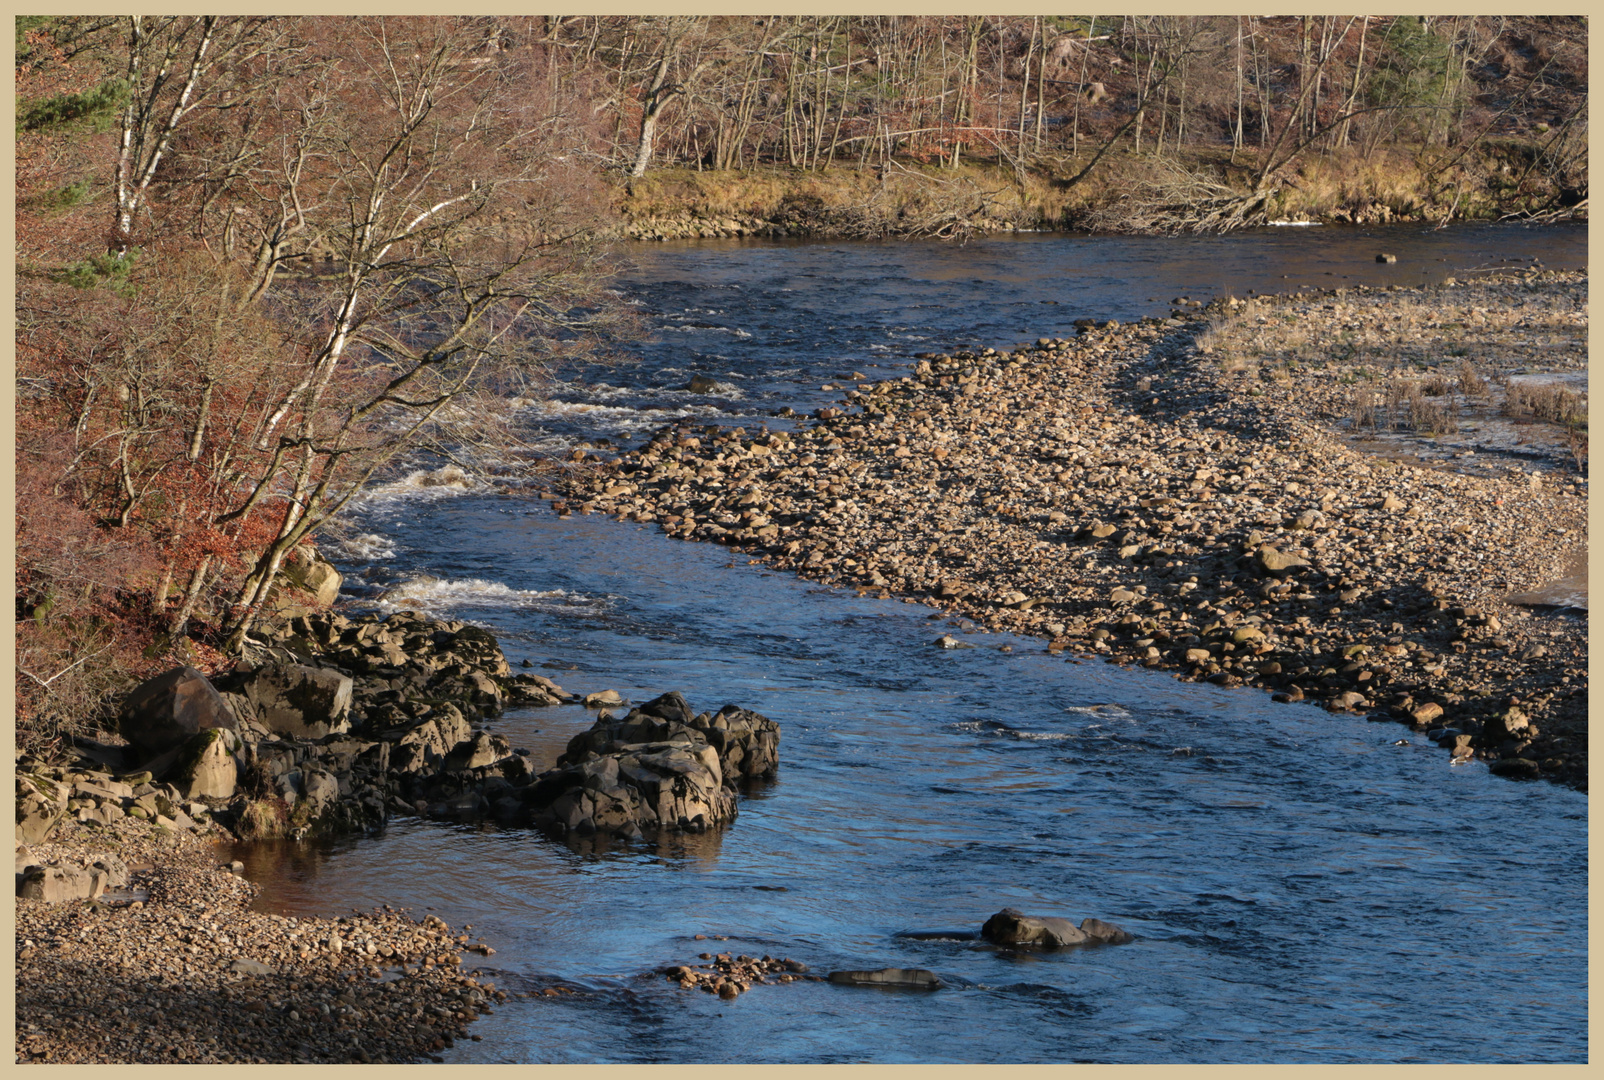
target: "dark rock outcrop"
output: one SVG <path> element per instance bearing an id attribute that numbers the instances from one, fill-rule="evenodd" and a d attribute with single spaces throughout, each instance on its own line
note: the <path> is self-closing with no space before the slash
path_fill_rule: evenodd
<path id="1" fill-rule="evenodd" d="M 571 739 L 556 768 L 537 777 L 520 796 L 520 805 L 536 825 L 567 835 L 587 836 L 599 833 L 628 837 L 661 830 L 704 831 L 737 816 L 736 791 L 742 781 L 775 774 L 778 764 L 778 724 L 758 714 L 727 705 L 716 714 L 696 714 L 680 693 L 670 692 L 639 706 L 622 717 L 604 711 L 592 727 Z"/>
<path id="2" fill-rule="evenodd" d="M 573 737 L 558 764 L 581 761 L 586 754 L 609 754 L 629 745 L 652 742 L 667 742 L 683 736 L 710 745 L 718 755 L 723 783 L 731 787 L 744 780 L 772 776 L 777 771 L 779 731 L 777 723 L 756 713 L 727 704 L 717 713 L 694 714 L 680 693 L 672 691 L 635 708 L 622 718 L 604 712 L 592 728 Z"/>
<path id="3" fill-rule="evenodd" d="M 144 737 L 129 748 L 83 746 L 81 756 L 100 779 L 65 788 L 45 778 L 19 784 L 18 831 L 29 843 L 43 840 L 72 803 L 79 821 L 108 824 L 128 814 L 183 828 L 210 817 L 251 835 L 373 831 L 398 812 L 461 821 L 493 818 L 510 825 L 535 825 L 564 836 L 633 837 L 664 831 L 702 832 L 734 819 L 739 785 L 777 771 L 779 728 L 772 720 L 734 706 L 696 715 L 680 693 L 667 693 L 620 717 L 604 710 L 592 728 L 575 737 L 555 767 L 536 778 L 522 752 L 482 725 L 506 706 L 549 706 L 581 700 L 544 676 L 513 674 L 493 635 L 479 628 L 405 612 L 352 620 L 336 613 L 305 612 L 255 630 L 242 669 L 219 677 L 216 687 L 194 668 L 174 671 L 131 694 L 126 730 Z"/>
<path id="4" fill-rule="evenodd" d="M 334 669 L 300 664 L 266 664 L 238 681 L 239 689 L 253 708 L 253 720 L 275 735 L 314 739 L 348 730 L 353 684 L 352 677 Z"/>
<path id="5" fill-rule="evenodd" d="M 602 755 L 594 754 L 541 775 L 528 789 L 524 801 L 535 825 L 567 835 L 587 836 L 599 833 L 630 837 L 660 830 L 702 831 L 733 819 L 737 815 L 735 792 L 725 785 L 717 754 L 706 742 L 683 732 L 670 740 L 628 744 Z"/>

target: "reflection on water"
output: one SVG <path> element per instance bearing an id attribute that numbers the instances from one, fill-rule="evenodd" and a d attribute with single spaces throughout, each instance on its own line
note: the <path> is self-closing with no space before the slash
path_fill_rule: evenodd
<path id="1" fill-rule="evenodd" d="M 272 910 L 333 913 L 391 903 L 472 926 L 498 950 L 483 966 L 500 986 L 576 985 L 578 997 L 513 1001 L 477 1024 L 452 1061 L 720 1062 L 1586 1061 L 1586 796 L 1491 778 L 1479 763 L 1451 769 L 1440 748 L 1402 729 L 1137 670 L 1046 656 L 1038 642 L 971 633 L 921 608 L 819 589 L 645 527 L 577 516 L 561 521 L 539 506 L 460 490 L 448 498 L 378 500 L 356 522 L 374 557 L 342 564 L 359 594 L 430 574 L 458 617 L 494 627 L 513 666 L 553 664 L 568 691 L 615 690 L 637 702 L 676 688 L 699 710 L 739 703 L 781 723 L 781 773 L 722 832 L 598 850 L 568 846 L 532 832 L 399 820 L 378 838 L 242 850 Z M 640 367 L 608 373 L 607 409 L 567 412 L 546 431 L 556 440 L 648 430 L 651 408 L 685 408 L 689 376 L 709 373 L 744 395 L 705 407 L 722 422 L 756 424 L 750 410 L 813 407 L 845 373 L 899 374 L 915 352 L 1071 335 L 1073 318 L 1162 314 L 1170 297 L 1439 274 L 1506 257 L 1582 262 L 1586 230 L 1504 230 L 1387 231 L 1397 268 L 1375 265 L 1377 230 L 1276 230 L 1218 241 L 1043 237 L 934 248 L 910 245 L 703 243 L 642 249 L 630 287 L 662 325 L 687 327 L 646 345 Z M 913 996 L 807 982 L 759 988 L 729 1003 L 649 976 L 656 969 L 724 950 L 792 957 L 819 971 L 889 966 L 933 969 L 952 988 Z M 996 949 L 967 937 L 1000 908 L 1117 922 L 1138 937 L 1131 945 L 1043 954 Z M 511 712 L 492 727 L 546 766 L 593 714 L 572 706 Z M 532 592 L 605 599 L 604 603 L 507 603 Z M 948 631 L 981 648 L 947 651 L 931 643 Z"/>
<path id="2" fill-rule="evenodd" d="M 697 710 L 739 702 L 781 723 L 781 774 L 720 834 L 580 851 L 531 832 L 400 820 L 379 838 L 264 850 L 248 867 L 272 910 L 335 913 L 387 903 L 473 925 L 498 951 L 482 965 L 499 986 L 579 985 L 583 1001 L 515 1000 L 475 1028 L 485 1039 L 451 1051 L 457 1061 L 1209 1061 L 1580 1060 L 1586 1056 L 1586 796 L 1491 778 L 1480 764 L 1451 769 L 1439 748 L 1401 729 L 1104 664 L 1071 664 L 1024 640 L 970 634 L 975 645 L 1015 644 L 1015 651 L 935 649 L 933 638 L 954 628 L 917 606 L 862 599 L 728 562 L 728 552 L 605 520 L 555 518 L 538 506 L 478 497 L 424 507 L 388 527 L 408 551 L 428 543 L 433 571 L 618 597 L 605 617 L 570 610 L 464 610 L 499 627 L 511 663 L 555 657 L 578 666 L 560 679 L 570 691 L 618 690 L 633 700 L 679 688 Z M 758 988 L 730 1003 L 647 976 L 711 949 L 694 935 L 723 936 L 716 950 L 794 957 L 818 971 L 889 966 L 933 969 L 954 988 L 917 998 L 812 983 Z M 1020 956 L 975 942 L 899 936 L 921 931 L 972 931 L 1001 907 L 1120 923 L 1138 936 L 1132 945 Z M 592 715 L 571 705 L 509 714 L 494 726 L 515 745 L 561 744 Z M 1482 1020 L 1488 998 L 1497 999 L 1507 1024 L 1493 1031 Z M 1417 1023 L 1421 1001 L 1432 1002 L 1433 1023 Z"/>
<path id="3" fill-rule="evenodd" d="M 1530 607 L 1567 609 L 1585 614 L 1588 610 L 1587 559 L 1583 556 L 1573 561 L 1559 578 L 1536 589 L 1507 597 L 1508 602 Z"/>

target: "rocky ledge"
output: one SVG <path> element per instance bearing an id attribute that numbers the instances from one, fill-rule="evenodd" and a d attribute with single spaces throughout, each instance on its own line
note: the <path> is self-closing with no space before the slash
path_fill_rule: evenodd
<path id="1" fill-rule="evenodd" d="M 1516 451 L 1492 476 L 1393 461 L 1351 448 L 1338 435 L 1339 388 L 1357 377 L 1338 362 L 1282 366 L 1260 379 L 1204 353 L 1198 342 L 1248 317 L 1266 356 L 1298 342 L 1343 342 L 1388 327 L 1407 309 L 1409 371 L 1453 363 L 1471 341 L 1484 357 L 1585 365 L 1585 275 L 1533 272 L 1427 290 L 1352 290 L 1226 303 L 1132 325 L 1083 321 L 1076 339 L 1042 339 L 1011 351 L 927 355 L 912 376 L 858 385 L 793 433 L 666 427 L 641 449 L 572 476 L 553 508 L 656 523 L 675 538 L 717 541 L 807 578 L 943 608 L 962 625 L 1039 636 L 1050 650 L 1178 671 L 1181 679 L 1266 688 L 1282 701 L 1307 701 L 1409 724 L 1442 742 L 1455 762 L 1481 757 L 1500 773 L 1586 786 L 1586 621 L 1510 603 L 1510 596 L 1552 580 L 1586 551 L 1586 481 L 1556 468 L 1535 469 Z"/>
<path id="2" fill-rule="evenodd" d="M 462 968 L 464 953 L 493 951 L 431 915 L 419 920 L 389 909 L 337 918 L 286 917 L 250 910 L 258 889 L 221 863 L 218 830 L 189 834 L 127 816 L 108 828 L 67 821 L 48 842 L 16 849 L 19 878 L 35 866 L 97 877 L 97 899 L 54 904 L 25 894 L 16 901 L 16 1061 L 44 1063 L 423 1062 L 465 1035 L 469 1024 L 509 995 Z"/>
<path id="3" fill-rule="evenodd" d="M 217 845 L 238 839 L 377 829 L 394 813 L 539 826 L 562 837 L 624 837 L 713 829 L 734 819 L 742 786 L 777 771 L 779 730 L 774 721 L 734 706 L 697 714 L 679 693 L 668 693 L 621 716 L 602 709 L 592 727 L 575 736 L 554 769 L 535 775 L 522 752 L 484 726 L 508 705 L 578 707 L 579 698 L 539 675 L 513 674 L 493 636 L 478 628 L 407 613 L 357 619 L 305 611 L 257 638 L 234 670 L 210 678 L 191 667 L 172 670 L 128 694 L 117 733 L 79 742 L 53 761 L 24 756 L 17 761 L 17 1060 L 43 1062 L 399 1062 L 428 1060 L 508 994 L 461 971 L 463 954 L 495 951 L 435 918 L 385 909 L 338 919 L 286 918 L 249 909 L 257 890 Z M 571 991 L 545 986 L 543 997 Z"/>
<path id="4" fill-rule="evenodd" d="M 18 759 L 17 832 L 23 843 L 40 843 L 64 822 L 109 829 L 128 819 L 190 834 L 219 825 L 242 839 L 376 830 L 395 814 L 540 827 L 559 836 L 639 838 L 663 831 L 704 831 L 734 820 L 742 786 L 777 771 L 779 730 L 774 721 L 731 705 L 715 713 L 697 713 L 674 691 L 619 716 L 605 708 L 550 770 L 536 774 L 528 754 L 486 726 L 507 707 L 577 706 L 582 699 L 542 676 L 512 672 L 493 635 L 481 628 L 404 613 L 351 619 L 335 613 L 304 613 L 256 640 L 235 669 L 211 678 L 192 668 L 179 668 L 146 682 L 127 696 L 117 734 L 78 742 L 63 760 Z M 90 876 L 50 880 L 50 898 L 88 897 L 96 890 Z M 585 697 L 586 704 L 623 701 L 604 692 Z"/>

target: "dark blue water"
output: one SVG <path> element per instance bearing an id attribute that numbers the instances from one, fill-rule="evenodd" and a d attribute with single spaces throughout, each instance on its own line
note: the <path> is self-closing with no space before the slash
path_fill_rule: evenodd
<path id="1" fill-rule="evenodd" d="M 981 239 L 962 246 L 937 241 L 836 243 L 716 240 L 634 245 L 623 291 L 640 304 L 655 335 L 628 348 L 639 361 L 626 368 L 573 371 L 558 383 L 552 404 L 533 411 L 552 433 L 630 438 L 672 419 L 711 423 L 764 421 L 780 405 L 805 412 L 840 397 L 820 386 L 905 374 L 913 353 L 968 348 L 1010 348 L 1043 336 L 1073 336 L 1075 318 L 1130 320 L 1170 314 L 1173 299 L 1331 288 L 1415 286 L 1541 263 L 1551 269 L 1586 267 L 1586 225 L 1545 228 L 1505 225 L 1455 228 L 1271 228 L 1213 238 L 1090 237 L 1033 235 Z M 720 385 L 709 394 L 684 390 L 695 374 L 711 377 Z M 1376 263 L 1377 252 L 1396 254 L 1396 264 Z"/>
<path id="2" fill-rule="evenodd" d="M 634 701 L 678 688 L 700 709 L 738 702 L 780 721 L 782 771 L 721 834 L 611 851 L 577 850 L 528 832 L 397 822 L 382 837 L 258 851 L 250 866 L 275 910 L 324 913 L 397 902 L 472 927 L 499 951 L 482 965 L 504 989 L 577 985 L 577 997 L 514 999 L 447 1057 L 462 1062 L 1586 1061 L 1586 797 L 1553 787 L 1501 781 L 1401 729 L 1139 671 L 1044 655 L 1040 642 L 967 632 L 915 605 L 858 598 L 774 574 L 716 547 L 672 541 L 650 527 L 579 516 L 559 521 L 540 504 L 415 477 L 367 504 L 347 560 L 354 601 L 434 610 L 494 627 L 514 665 L 527 658 L 572 691 L 618 690 Z M 1176 265 L 1225 265 L 1203 243 L 1055 238 L 938 247 L 713 243 L 644 249 L 631 290 L 665 327 L 720 290 L 731 293 L 708 326 L 646 345 L 640 368 L 613 372 L 616 414 L 561 419 L 582 434 L 625 433 L 627 413 L 651 406 L 666 369 L 728 355 L 720 374 L 751 395 L 719 406 L 723 423 L 761 402 L 800 403 L 834 366 L 887 370 L 917 351 L 1069 334 L 1043 299 L 1078 297 L 1064 318 L 1145 314 L 1096 305 L 1065 281 L 1087 260 L 1153 286 L 1140 295 L 1204 294 Z M 721 950 L 793 957 L 821 972 L 842 967 L 928 967 L 950 984 L 936 993 L 912 994 L 811 983 L 758 987 L 730 1003 L 647 976 L 653 969 Z M 911 941 L 906 931 L 973 930 L 999 908 L 1118 922 L 1138 936 L 1131 945 L 1016 956 L 973 941 Z M 591 718 L 582 709 L 513 712 L 492 726 L 547 761 Z M 1306 251 L 1320 229 L 1226 239 L 1244 275 Z M 1525 231 L 1444 232 L 1385 238 L 1404 264 L 1404 240 L 1506 251 Z M 1579 230 L 1537 235 L 1546 261 L 1580 250 Z M 949 630 L 977 647 L 944 652 L 929 643 Z M 1374 239 L 1333 233 L 1373 259 Z M 898 297 L 932 307 L 894 311 Z"/>

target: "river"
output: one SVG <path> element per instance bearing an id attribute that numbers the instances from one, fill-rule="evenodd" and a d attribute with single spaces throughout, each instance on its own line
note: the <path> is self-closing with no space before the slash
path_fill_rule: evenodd
<path id="1" fill-rule="evenodd" d="M 721 834 L 597 852 L 521 831 L 396 820 L 380 837 L 250 846 L 242 854 L 269 910 L 330 915 L 389 902 L 471 926 L 498 950 L 479 965 L 501 989 L 578 988 L 571 997 L 515 997 L 444 1055 L 451 1062 L 938 1062 L 1586 1061 L 1587 797 L 1561 788 L 1501 781 L 1401 728 L 1041 651 L 1040 643 L 956 627 L 922 607 L 825 590 L 639 524 L 552 515 L 544 505 L 422 471 L 380 490 L 358 513 L 341 564 L 352 606 L 419 607 L 493 627 L 514 667 L 526 660 L 573 691 L 616 689 L 635 702 L 677 688 L 700 710 L 737 702 L 781 723 L 781 771 Z M 1498 265 L 1585 266 L 1586 228 L 1268 229 L 1209 241 L 1028 235 L 948 245 L 709 241 L 639 247 L 620 287 L 656 331 L 631 366 L 573 372 L 529 418 L 553 447 L 602 438 L 627 443 L 672 418 L 755 427 L 836 398 L 821 386 L 900 373 L 917 351 L 1014 344 L 1073 333 L 1073 320 L 1167 314 L 1171 298 L 1349 284 L 1411 284 Z M 681 989 L 650 972 L 709 950 L 793 957 L 820 971 L 877 966 L 929 967 L 949 985 L 930 994 L 807 983 L 757 987 L 733 1002 Z M 1023 956 L 969 937 L 1001 907 L 1113 921 L 1137 935 L 1134 943 Z M 491 726 L 547 763 L 591 716 L 576 706 L 512 711 Z M 717 382 L 710 395 L 677 389 L 698 373 Z M 949 651 L 930 646 L 945 631 L 976 647 Z M 901 935 L 951 930 L 941 941 Z"/>

